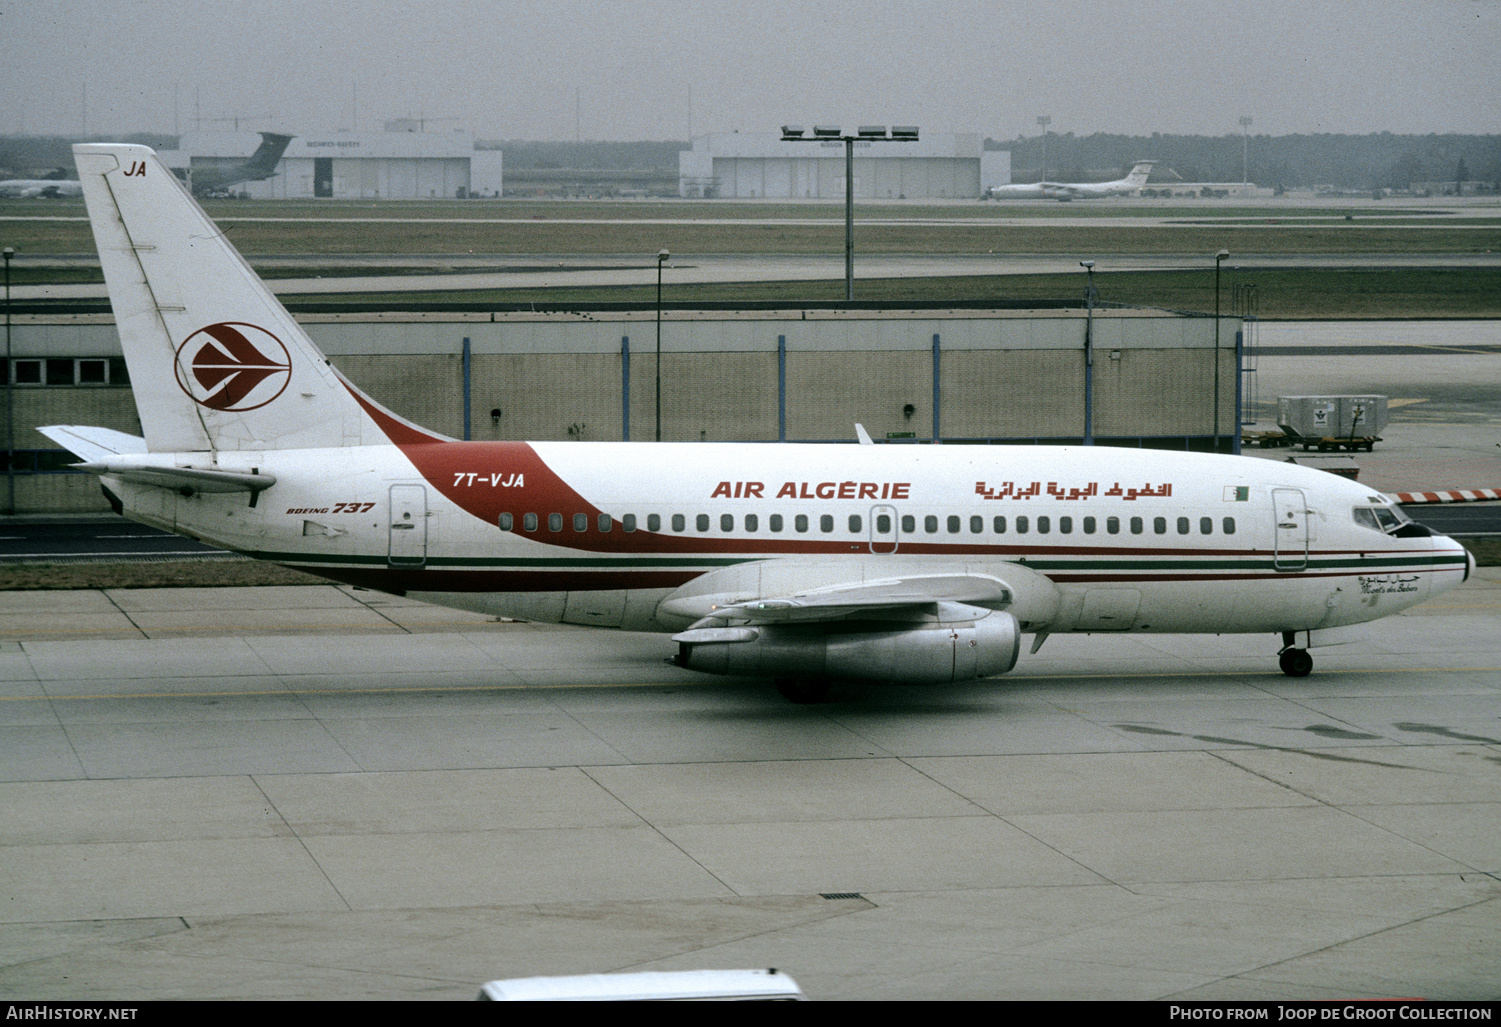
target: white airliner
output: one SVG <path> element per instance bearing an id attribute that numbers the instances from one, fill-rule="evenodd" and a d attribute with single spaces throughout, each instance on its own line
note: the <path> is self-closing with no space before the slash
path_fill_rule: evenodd
<path id="1" fill-rule="evenodd" d="M 80 181 L 67 179 L 15 179 L 0 181 L 0 197 L 9 198 L 74 198 L 81 195 Z"/>
<path id="2" fill-rule="evenodd" d="M 1126 178 L 1100 183 L 1066 183 L 1046 181 L 1035 183 L 995 186 L 987 192 L 990 199 L 1014 199 L 1043 198 L 1064 201 L 1130 194 L 1139 191 L 1147 180 L 1156 161 L 1142 161 L 1136 163 Z"/>
<path id="3" fill-rule="evenodd" d="M 830 677 L 917 683 L 963 681 L 1003 673 L 1017 664 L 1021 634 L 1034 635 L 1033 653 L 1052 632 L 1279 634 L 1282 670 L 1296 676 L 1312 669 L 1307 647 L 1338 641 L 1334 629 L 1394 614 L 1465 580 L 1473 563 L 1458 544 L 1413 522 L 1372 489 L 1317 470 L 1252 458 L 1101 448 L 451 441 L 408 422 L 365 396 L 336 371 L 156 156 L 138 145 L 85 144 L 74 147 L 145 438 L 94 427 L 41 428 L 98 474 L 115 509 L 141 522 L 325 577 L 453 607 L 530 620 L 674 633 L 678 665 L 703 672 L 770 677 L 791 699 L 815 699 Z"/>

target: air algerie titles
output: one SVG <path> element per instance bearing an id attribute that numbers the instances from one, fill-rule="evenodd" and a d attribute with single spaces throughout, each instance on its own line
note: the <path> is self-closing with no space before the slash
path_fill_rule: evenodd
<path id="1" fill-rule="evenodd" d="M 858 482 L 854 481 L 809 483 L 788 481 L 782 484 L 773 499 L 908 499 L 911 482 Z M 764 499 L 766 486 L 764 482 L 748 481 L 722 481 L 716 485 L 709 498 L 746 499 Z"/>

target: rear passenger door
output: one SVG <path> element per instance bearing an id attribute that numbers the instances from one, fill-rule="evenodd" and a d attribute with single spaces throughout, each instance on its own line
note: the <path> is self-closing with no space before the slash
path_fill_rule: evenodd
<path id="1" fill-rule="evenodd" d="M 419 567 L 425 564 L 427 544 L 427 510 L 425 486 L 418 484 L 400 484 L 389 487 L 389 537 L 388 564 L 393 567 Z"/>

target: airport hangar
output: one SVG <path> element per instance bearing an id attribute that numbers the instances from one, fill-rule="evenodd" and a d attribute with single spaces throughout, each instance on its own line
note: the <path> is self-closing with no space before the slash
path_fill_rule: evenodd
<path id="1" fill-rule="evenodd" d="M 254 199 L 323 198 L 382 199 L 429 199 L 502 196 L 502 151 L 476 149 L 473 135 L 467 131 L 425 132 L 419 122 L 406 119 L 388 122 L 381 133 L 340 132 L 293 136 L 272 178 L 236 184 L 232 190 Z M 262 141 L 258 132 L 195 131 L 182 134 L 178 150 L 158 153 L 166 164 L 175 169 L 242 161 L 253 154 Z"/>
<path id="2" fill-rule="evenodd" d="M 775 133 L 710 133 L 693 139 L 691 150 L 679 153 L 679 195 L 683 197 L 825 199 L 844 198 L 845 144 L 839 138 L 790 141 Z M 924 133 L 920 140 L 855 140 L 853 162 L 854 196 L 865 199 L 980 198 L 992 187 L 1011 183 L 1010 151 L 985 150 L 980 135 L 972 133 Z"/>
<path id="3" fill-rule="evenodd" d="M 1080 444 L 1088 430 L 1095 444 L 1183 450 L 1238 452 L 1244 327 L 1240 318 L 1210 316 L 1146 308 L 1057 306 L 1049 309 L 852 309 L 839 304 L 825 309 L 664 310 L 661 326 L 661 436 L 664 441 L 855 442 L 855 422 L 889 444 Z M 319 314 L 299 317 L 313 339 L 351 381 L 400 415 L 457 439 L 651 441 L 656 435 L 656 312 L 650 309 L 535 312 Z M 14 400 L 14 491 L 17 514 L 106 511 L 95 477 L 67 469 L 76 459 L 33 430 L 37 425 L 88 423 L 139 435 L 141 429 L 113 321 L 108 314 L 17 314 L 7 401 Z M 1087 426 L 1085 393 L 1093 397 Z"/>

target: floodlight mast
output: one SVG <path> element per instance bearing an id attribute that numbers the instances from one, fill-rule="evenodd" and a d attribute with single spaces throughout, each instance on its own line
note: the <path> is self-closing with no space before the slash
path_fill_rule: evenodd
<path id="1" fill-rule="evenodd" d="M 805 137 L 803 127 L 796 125 L 783 125 L 781 140 L 787 142 L 820 142 L 843 140 L 845 150 L 845 205 L 846 239 L 845 251 L 846 303 L 854 300 L 853 280 L 854 234 L 853 203 L 853 149 L 855 141 L 870 142 L 880 141 L 899 142 L 916 142 L 919 138 L 919 129 L 915 126 L 893 126 L 888 133 L 887 126 L 859 126 L 853 134 L 844 131 L 838 126 L 814 126 L 811 137 Z"/>
<path id="2" fill-rule="evenodd" d="M 1091 259 L 1078 262 L 1086 270 L 1087 280 L 1085 295 L 1087 314 L 1084 344 L 1085 366 L 1084 428 L 1083 445 L 1094 446 L 1092 411 L 1093 403 L 1092 370 L 1093 356 L 1092 317 L 1097 293 L 1093 280 L 1093 273 L 1097 261 Z"/>

